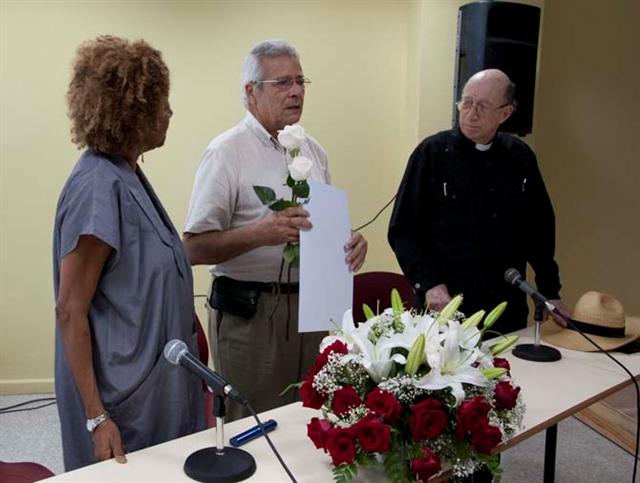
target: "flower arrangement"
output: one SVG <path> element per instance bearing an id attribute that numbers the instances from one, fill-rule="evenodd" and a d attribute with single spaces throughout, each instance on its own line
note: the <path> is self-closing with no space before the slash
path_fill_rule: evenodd
<path id="1" fill-rule="evenodd" d="M 290 187 L 292 191 L 291 200 L 277 199 L 275 192 L 272 188 L 264 186 L 252 186 L 255 192 L 263 204 L 273 211 L 280 211 L 292 207 L 296 207 L 309 201 L 310 189 L 307 181 L 311 174 L 312 162 L 309 158 L 300 155 L 300 148 L 305 138 L 304 129 L 298 125 L 286 125 L 283 130 L 278 131 L 278 142 L 286 149 L 285 158 L 287 153 L 291 156 L 291 160 L 288 164 L 288 173 L 285 185 Z M 284 261 L 288 263 L 290 267 L 299 267 L 300 250 L 299 243 L 287 243 L 284 249 L 283 256 Z"/>
<path id="2" fill-rule="evenodd" d="M 340 330 L 322 340 L 320 353 L 305 380 L 298 384 L 304 406 L 322 410 L 322 417 L 313 417 L 307 428 L 309 437 L 317 448 L 329 454 L 334 466 L 333 474 L 336 482 L 348 482 L 356 475 L 359 467 L 380 466 L 391 482 L 424 481 L 450 467 L 455 477 L 466 477 L 485 464 L 499 481 L 500 475 L 499 457 L 491 454 L 493 449 L 521 428 L 525 408 L 520 391 L 510 377 L 508 360 L 495 357 L 516 344 L 517 336 L 504 337 L 489 348 L 482 348 L 482 337 L 504 311 L 506 301 L 499 305 L 485 317 L 485 311 L 480 311 L 467 318 L 458 310 L 463 296 L 457 296 L 440 312 L 427 310 L 423 313 L 404 310 L 397 290 L 392 291 L 392 307 L 376 315 L 365 305 L 366 322 L 355 324 L 350 309 L 345 313 Z"/>

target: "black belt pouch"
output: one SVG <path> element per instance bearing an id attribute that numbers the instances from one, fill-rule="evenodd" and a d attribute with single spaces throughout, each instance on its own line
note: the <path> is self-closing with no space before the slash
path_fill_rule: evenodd
<path id="1" fill-rule="evenodd" d="M 218 277 L 214 279 L 209 302 L 209 305 L 216 310 L 247 319 L 251 319 L 256 313 L 260 292 L 256 284 L 249 282 L 245 282 L 237 281 L 227 277 Z"/>

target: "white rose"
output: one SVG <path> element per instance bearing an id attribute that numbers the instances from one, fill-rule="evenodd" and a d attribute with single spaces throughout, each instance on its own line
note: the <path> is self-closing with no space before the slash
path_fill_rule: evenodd
<path id="1" fill-rule="evenodd" d="M 304 129 L 299 125 L 286 125 L 283 130 L 279 130 L 278 140 L 281 145 L 288 150 L 299 149 L 303 142 L 305 137 Z"/>
<path id="2" fill-rule="evenodd" d="M 307 180 L 310 176 L 313 163 L 310 159 L 303 156 L 296 156 L 292 161 L 289 167 L 289 172 L 293 180 L 298 181 L 302 181 Z"/>

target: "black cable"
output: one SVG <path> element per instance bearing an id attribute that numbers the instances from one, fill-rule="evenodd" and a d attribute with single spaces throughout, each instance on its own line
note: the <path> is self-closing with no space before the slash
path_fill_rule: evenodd
<path id="1" fill-rule="evenodd" d="M 559 316 L 563 320 L 574 330 L 581 334 L 584 338 L 623 369 L 629 376 L 632 382 L 635 386 L 636 396 L 636 408 L 638 417 L 636 423 L 636 436 L 633 473 L 631 482 L 635 483 L 636 479 L 638 462 L 638 453 L 640 438 L 640 389 L 635 377 L 625 366 L 589 337 L 573 323 L 574 321 L 560 312 L 557 308 L 554 308 L 553 312 Z"/>
<path id="2" fill-rule="evenodd" d="M 50 406 L 56 404 L 56 400 L 42 405 L 29 408 L 17 409 L 8 410 L 4 411 L 0 411 L 0 415 L 5 414 L 19 412 L 29 411 L 38 409 Z"/>
<path id="3" fill-rule="evenodd" d="M 293 483 L 297 483 L 297 481 L 283 460 L 281 456 L 275 447 L 264 428 L 258 416 L 254 410 L 248 402 L 245 405 L 258 424 L 259 428 L 266 439 L 269 445 L 275 454 L 278 460 L 282 466 Z"/>
<path id="4" fill-rule="evenodd" d="M 390 201 L 386 203 L 380 211 L 370 220 L 362 225 L 359 226 L 356 228 L 352 230 L 356 232 L 359 231 L 374 222 L 385 209 L 396 199 L 397 195 L 397 194 L 392 197 Z"/>
<path id="5" fill-rule="evenodd" d="M 34 399 L 15 404 L 10 406 L 0 408 L 0 414 L 23 411 L 33 410 L 52 405 L 56 403 L 56 398 L 37 398 L 39 399 Z M 52 401 L 47 404 L 31 408 L 26 408 L 17 410 L 13 409 L 16 408 L 27 405 L 40 402 L 47 402 Z"/>

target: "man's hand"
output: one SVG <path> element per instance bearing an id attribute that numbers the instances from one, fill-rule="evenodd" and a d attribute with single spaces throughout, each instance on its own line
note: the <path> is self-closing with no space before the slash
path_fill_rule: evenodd
<path id="1" fill-rule="evenodd" d="M 108 419 L 95 429 L 92 435 L 96 457 L 99 462 L 114 457 L 118 463 L 127 463 L 125 452 L 122 443 L 119 429 L 112 419 Z"/>
<path id="2" fill-rule="evenodd" d="M 368 248 L 368 242 L 360 232 L 352 232 L 351 236 L 344 247 L 345 252 L 347 252 L 346 262 L 352 272 L 356 272 L 363 266 Z"/>
<path id="3" fill-rule="evenodd" d="M 449 293 L 446 284 L 440 284 L 433 287 L 426 292 L 426 303 L 429 308 L 439 311 L 443 309 L 449 302 L 452 298 Z"/>
<path id="4" fill-rule="evenodd" d="M 564 303 L 561 299 L 552 299 L 548 301 L 555 306 L 565 317 L 570 318 L 570 310 Z M 549 310 L 545 309 L 543 317 L 543 320 L 546 320 L 549 316 L 553 317 L 554 321 L 564 327 L 568 326 L 565 321 L 555 313 L 551 313 Z"/>
<path id="5" fill-rule="evenodd" d="M 309 229 L 313 227 L 308 219 L 309 213 L 301 207 L 293 207 L 280 211 L 271 213 L 258 222 L 263 246 L 273 246 L 285 243 L 299 241 L 299 229 Z"/>

